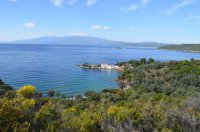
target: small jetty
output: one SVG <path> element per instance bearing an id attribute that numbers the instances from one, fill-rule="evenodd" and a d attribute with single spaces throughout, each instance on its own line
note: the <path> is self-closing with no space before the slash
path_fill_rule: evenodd
<path id="1" fill-rule="evenodd" d="M 81 68 L 86 69 L 99 69 L 112 70 L 119 70 L 122 68 L 117 65 L 105 64 L 93 64 L 85 63 L 81 65 L 77 65 Z"/>

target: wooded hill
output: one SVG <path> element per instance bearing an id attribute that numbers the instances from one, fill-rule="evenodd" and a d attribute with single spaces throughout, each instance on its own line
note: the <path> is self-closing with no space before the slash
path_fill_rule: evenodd
<path id="1" fill-rule="evenodd" d="M 167 45 L 159 47 L 158 49 L 175 50 L 183 51 L 196 52 L 200 52 L 200 44 L 182 44 L 180 45 Z"/>

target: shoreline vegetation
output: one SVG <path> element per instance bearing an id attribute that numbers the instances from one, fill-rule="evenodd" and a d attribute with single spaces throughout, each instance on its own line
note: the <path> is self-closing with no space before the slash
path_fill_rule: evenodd
<path id="1" fill-rule="evenodd" d="M 184 51 L 185 52 L 195 52 L 199 53 L 200 51 L 200 44 L 181 44 L 179 45 L 167 45 L 159 47 L 158 49 L 167 50 Z"/>
<path id="2" fill-rule="evenodd" d="M 16 90 L 2 81 L 0 79 L 0 131 L 21 131 L 25 132 L 34 131 L 38 131 L 43 132 L 48 131 L 52 132 L 56 131 L 63 132 L 67 131 L 74 132 L 106 132 L 127 131 L 150 132 L 154 131 L 167 132 L 196 132 L 200 130 L 200 60 L 190 59 L 192 60 L 175 61 L 163 62 L 155 61 L 152 58 L 148 59 L 143 58 L 139 60 L 132 60 L 125 62 L 120 62 L 116 64 L 120 67 L 123 67 L 123 71 L 119 74 L 118 79 L 119 89 L 105 89 L 100 92 L 90 91 L 85 92 L 84 96 L 76 95 L 74 99 L 69 100 L 67 96 L 51 90 L 46 92 L 47 96 L 43 96 L 34 86 L 26 85 Z"/>

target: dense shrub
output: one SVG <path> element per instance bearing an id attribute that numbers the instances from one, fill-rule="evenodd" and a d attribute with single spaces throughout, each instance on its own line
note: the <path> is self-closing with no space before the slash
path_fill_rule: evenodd
<path id="1" fill-rule="evenodd" d="M 145 62 L 143 58 L 142 60 L 138 61 L 134 60 L 130 61 L 124 65 L 124 67 L 125 71 L 121 73 L 119 77 L 117 78 L 120 80 L 119 83 L 121 82 L 120 86 L 126 88 L 124 87 L 130 86 L 133 88 L 138 88 L 136 87 L 144 86 L 145 89 L 150 92 L 165 92 L 167 95 L 176 94 L 180 93 L 180 88 L 188 94 L 190 92 L 186 92 L 192 88 L 198 91 L 200 90 L 200 64 L 199 66 L 200 61 L 196 60 L 188 61 L 177 61 L 161 62 L 157 62 L 150 59 L 149 58 L 149 63 L 145 64 L 146 63 L 140 63 L 140 65 L 128 66 L 127 67 L 128 64 L 132 65 L 132 62 Z M 182 95 L 184 96 L 186 95 L 181 93 L 181 97 Z M 122 82 L 127 82 L 125 83 Z"/>

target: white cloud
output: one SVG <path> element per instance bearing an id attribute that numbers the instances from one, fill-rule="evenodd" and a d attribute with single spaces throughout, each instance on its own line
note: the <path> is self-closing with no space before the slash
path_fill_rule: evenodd
<path id="1" fill-rule="evenodd" d="M 127 7 L 122 7 L 120 10 L 120 11 L 125 13 L 130 11 L 134 11 L 138 9 L 139 7 L 139 5 L 137 4 L 132 4 Z"/>
<path id="2" fill-rule="evenodd" d="M 195 15 L 191 14 L 185 19 L 187 19 L 200 20 L 200 15 Z"/>
<path id="3" fill-rule="evenodd" d="M 141 5 L 145 7 L 149 4 L 150 0 L 142 0 L 141 3 Z"/>
<path id="4" fill-rule="evenodd" d="M 173 14 L 178 10 L 186 6 L 187 6 L 193 2 L 192 0 L 182 0 L 181 2 L 174 5 L 169 9 L 167 10 L 166 14 L 168 15 L 172 15 Z"/>
<path id="5" fill-rule="evenodd" d="M 8 0 L 11 2 L 17 2 L 17 0 Z"/>
<path id="6" fill-rule="evenodd" d="M 77 2 L 79 1 L 77 0 L 69 0 L 69 4 L 72 5 L 73 5 Z"/>
<path id="7" fill-rule="evenodd" d="M 86 0 L 86 5 L 89 6 L 90 6 L 96 3 L 98 1 L 96 0 Z"/>
<path id="8" fill-rule="evenodd" d="M 76 33 L 69 33 L 69 36 L 87 36 L 87 34 L 86 33 L 78 32 Z"/>
<path id="9" fill-rule="evenodd" d="M 135 30 L 137 28 L 135 27 L 131 27 L 131 30 Z"/>
<path id="10" fill-rule="evenodd" d="M 102 29 L 102 26 L 100 25 L 94 25 L 90 28 L 95 29 Z"/>
<path id="11" fill-rule="evenodd" d="M 26 22 L 28 23 L 24 23 L 24 27 L 29 28 L 34 28 L 35 27 L 35 23 L 31 22 Z"/>
<path id="12" fill-rule="evenodd" d="M 52 0 L 53 4 L 58 7 L 62 7 L 63 5 L 64 0 Z"/>
<path id="13" fill-rule="evenodd" d="M 105 26 L 104 25 L 103 29 L 107 30 L 111 28 L 109 26 Z"/>
<path id="14" fill-rule="evenodd" d="M 80 1 L 81 0 L 51 0 L 54 5 L 58 7 L 62 7 L 64 2 L 66 1 L 70 4 L 68 5 L 73 5 Z M 84 3 L 88 6 L 91 6 L 98 2 L 98 0 L 85 0 L 86 3 Z M 17 0 L 13 0 L 11 1 L 15 1 Z"/>
<path id="15" fill-rule="evenodd" d="M 150 1 L 151 0 L 141 0 L 140 3 L 135 3 L 131 4 L 128 6 L 120 8 L 120 11 L 126 13 L 132 11 L 139 10 L 137 9 L 142 9 L 148 6 L 148 5 Z"/>
<path id="16" fill-rule="evenodd" d="M 108 26 L 97 25 L 93 25 L 92 27 L 91 25 L 91 29 L 98 30 L 98 29 L 102 29 L 107 30 L 111 28 Z"/>

